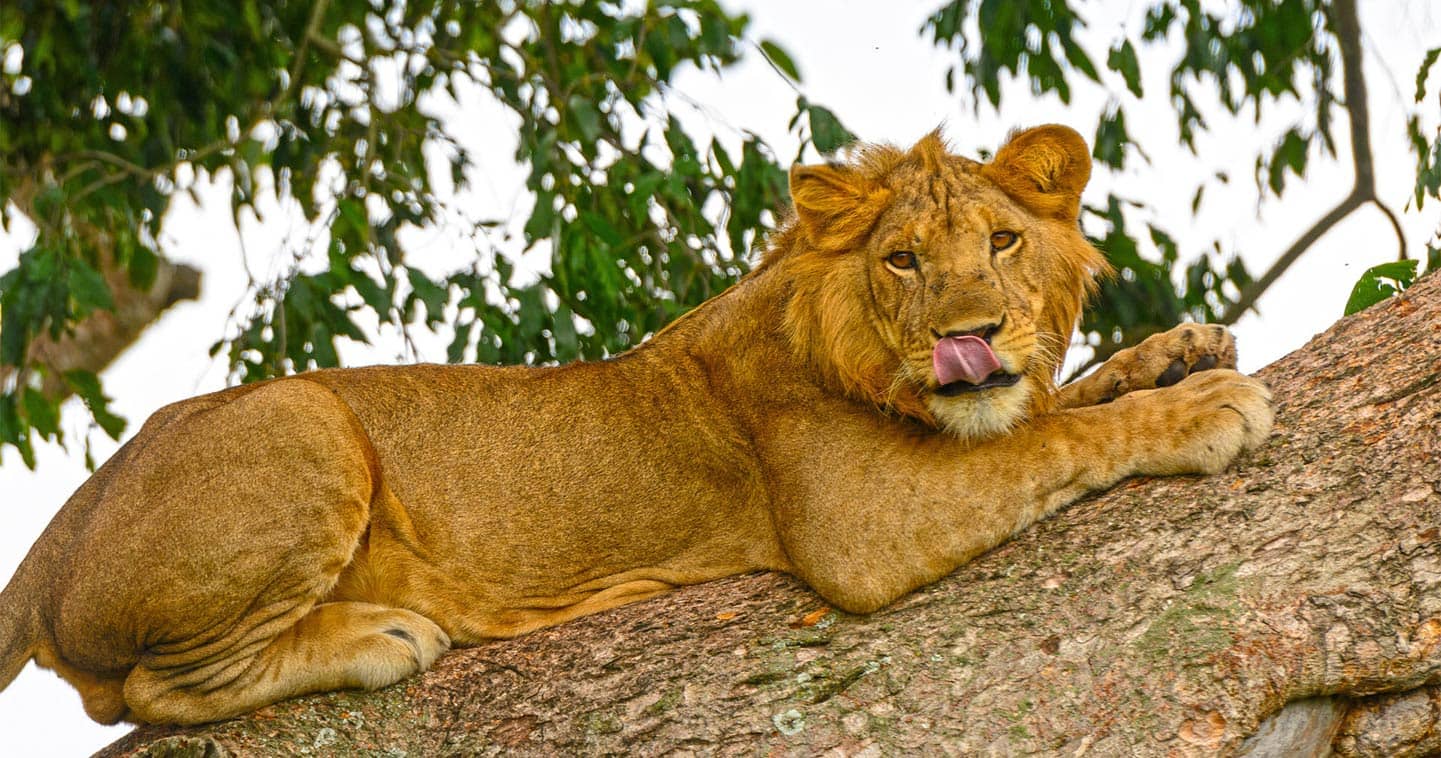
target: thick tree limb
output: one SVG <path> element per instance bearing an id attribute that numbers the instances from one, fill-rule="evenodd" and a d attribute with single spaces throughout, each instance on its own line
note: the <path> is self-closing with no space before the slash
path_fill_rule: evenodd
<path id="1" fill-rule="evenodd" d="M 143 291 L 131 285 L 125 272 L 117 268 L 107 253 L 101 255 L 101 272 L 110 288 L 115 306 L 114 311 L 97 311 L 75 324 L 72 331 L 55 339 L 43 333 L 30 344 L 26 366 L 44 366 L 45 372 L 41 386 L 46 396 L 59 400 L 68 396 L 72 390 L 62 377 L 64 373 L 74 370 L 84 370 L 97 373 L 107 366 L 138 338 L 141 332 L 174 303 L 199 297 L 200 271 L 189 266 L 160 259 L 153 285 Z M 0 366 L 0 386 L 4 386 L 16 371 L 13 366 Z"/>
<path id="2" fill-rule="evenodd" d="M 115 306 L 113 311 L 97 311 L 76 323 L 57 339 L 44 332 L 30 343 L 22 371 L 28 372 L 38 366 L 44 369 L 41 388 L 46 396 L 57 401 L 69 396 L 72 390 L 62 376 L 67 372 L 80 369 L 97 374 L 139 338 L 140 333 L 174 303 L 199 297 L 201 274 L 196 268 L 159 258 L 153 282 L 146 290 L 132 286 L 128 273 L 116 263 L 113 236 L 92 225 L 79 225 L 84 240 L 94 252 L 98 268 L 110 291 Z M 34 199 L 41 185 L 28 178 L 11 184 L 8 197 L 0 201 L 14 203 L 24 217 L 35 219 Z M 7 387 L 17 374 L 17 366 L 0 365 L 0 387 Z"/>
<path id="3" fill-rule="evenodd" d="M 1441 745 L 1441 358 L 1441 277 L 1430 276 L 1403 295 L 1345 320 L 1261 373 L 1278 397 L 1277 430 L 1268 444 L 1221 476 L 1136 480 L 1076 505 L 886 611 L 867 617 L 815 613 L 821 601 L 797 582 L 777 574 L 731 578 L 528 635 L 446 655 L 431 672 L 380 692 L 320 695 L 272 706 L 243 719 L 191 729 L 141 728 L 103 754 L 195 755 L 323 753 L 376 755 L 642 753 L 794 754 L 1031 753 L 1085 755 L 1285 754 L 1328 743 L 1341 755 L 1421 755 Z"/>

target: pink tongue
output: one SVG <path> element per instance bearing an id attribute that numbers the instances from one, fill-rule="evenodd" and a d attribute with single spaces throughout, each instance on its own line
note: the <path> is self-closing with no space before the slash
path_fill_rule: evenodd
<path id="1" fill-rule="evenodd" d="M 979 384 L 1001 367 L 998 360 L 988 344 L 981 338 L 974 336 L 945 337 L 935 346 L 933 354 L 933 364 L 938 383 L 943 385 L 962 380 L 972 384 Z"/>

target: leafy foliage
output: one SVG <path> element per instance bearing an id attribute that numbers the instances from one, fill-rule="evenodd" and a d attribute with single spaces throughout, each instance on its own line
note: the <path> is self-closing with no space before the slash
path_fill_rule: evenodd
<path id="1" fill-rule="evenodd" d="M 1415 260 L 1402 260 L 1388 262 L 1371 267 L 1363 274 L 1354 287 L 1345 306 L 1344 315 L 1354 314 L 1396 294 L 1410 286 L 1416 279 L 1419 261 Z"/>
<path id="2" fill-rule="evenodd" d="M 15 369 L 0 387 L 0 441 L 33 465 L 33 437 L 61 438 L 57 401 L 39 390 L 51 368 L 32 358 L 34 340 L 62 336 L 89 313 L 114 306 L 106 272 L 118 268 L 138 288 L 156 280 L 161 219 L 175 194 L 216 179 L 229 186 L 235 219 L 264 207 L 267 193 L 304 215 L 312 233 L 275 277 L 254 282 L 237 331 L 215 345 L 239 382 L 338 364 L 341 340 L 366 341 L 362 323 L 454 331 L 446 356 L 453 361 L 532 363 L 602 358 L 630 347 L 745 273 L 749 253 L 784 201 L 785 174 L 772 149 L 750 133 L 728 147 L 685 127 L 672 111 L 674 76 L 688 67 L 722 72 L 752 47 L 785 79 L 799 84 L 800 71 L 784 47 L 771 39 L 744 45 L 748 20 L 710 0 L 656 0 L 643 6 L 596 1 L 455 3 L 448 0 L 198 0 L 183 5 L 152 0 L 98 3 L 11 0 L 0 5 L 0 198 L 36 224 L 38 239 L 0 279 L 0 370 Z M 1094 156 L 1102 168 L 1121 171 L 1149 154 L 1127 128 L 1127 108 L 1143 97 L 1163 97 L 1175 112 L 1182 144 L 1194 151 L 1205 103 L 1256 116 L 1293 96 L 1313 108 L 1254 163 L 1257 187 L 1279 196 L 1319 153 L 1333 153 L 1336 25 L 1329 0 L 1239 0 L 1223 15 L 1197 0 L 1151 0 L 1139 36 L 1118 35 L 1097 58 L 1080 43 L 1083 4 L 1060 0 L 950 0 L 939 6 L 922 32 L 961 55 L 945 82 L 999 108 L 1009 77 L 1069 103 L 1075 87 L 1105 87 L 1112 96 L 1093 134 Z M 1252 278 L 1235 253 L 1216 244 L 1183 250 L 1173 234 L 1144 220 L 1145 204 L 1113 195 L 1085 210 L 1119 273 L 1082 326 L 1100 356 L 1183 319 L 1224 320 Z M 436 104 L 459 100 L 478 85 L 513 117 L 532 205 L 515 232 L 529 257 L 549 258 L 540 275 L 523 274 L 493 240 L 502 223 L 477 221 L 475 264 L 458 271 L 432 272 L 402 242 L 409 230 L 452 222 L 446 202 L 467 185 L 472 159 L 441 122 Z M 855 139 L 838 115 L 799 92 L 791 127 L 806 145 L 828 153 Z M 1441 185 L 1441 146 L 1414 117 L 1408 129 L 1418 157 L 1417 205 Z M 123 429 L 95 375 L 77 372 L 61 377 L 112 438 Z M 1178 40 L 1184 44 L 1163 94 L 1144 86 L 1141 51 Z M 1438 52 L 1433 50 L 1417 79 L 1418 103 Z M 325 260 L 319 270 L 299 263 L 312 249 Z M 1194 189 L 1193 211 L 1203 203 L 1205 184 Z"/>
<path id="3" fill-rule="evenodd" d="M 1258 120 L 1284 98 L 1295 98 L 1312 106 L 1311 115 L 1288 130 L 1270 151 L 1256 157 L 1256 185 L 1280 196 L 1289 176 L 1304 176 L 1311 155 L 1335 152 L 1332 128 L 1341 83 L 1335 69 L 1336 31 L 1331 5 L 1323 0 L 1243 0 L 1220 7 L 1189 0 L 1159 0 L 1148 5 L 1138 39 L 1122 34 L 1108 46 L 1104 72 L 1075 38 L 1085 26 L 1081 4 L 1062 0 L 951 0 L 932 14 L 924 30 L 938 44 L 958 49 L 961 69 L 975 101 L 1002 106 L 1002 81 L 1011 76 L 1027 83 L 1036 95 L 1052 94 L 1066 104 L 1076 86 L 1099 86 L 1109 92 L 1109 104 L 1098 121 L 1093 138 L 1094 156 L 1104 168 L 1120 172 L 1136 157 L 1146 160 L 1146 148 L 1126 128 L 1126 107 L 1146 96 L 1137 48 L 1182 40 L 1185 48 L 1171 68 L 1165 97 L 1175 115 L 1181 144 L 1195 153 L 1197 135 L 1208 128 L 1203 105 L 1214 104 L 1235 117 L 1248 108 Z M 1086 210 L 1108 228 L 1100 243 L 1122 276 L 1104 287 L 1097 307 L 1091 310 L 1083 326 L 1101 356 L 1183 319 L 1220 321 L 1237 301 L 1235 294 L 1253 280 L 1235 251 L 1223 251 L 1218 242 L 1183 252 L 1192 262 L 1177 270 L 1183 257 L 1172 234 L 1151 224 L 1138 231 L 1127 222 L 1145 216 L 1146 204 L 1111 196 L 1104 206 Z M 1193 212 L 1203 201 L 1205 184 L 1194 189 Z"/>
<path id="4" fill-rule="evenodd" d="M 1424 132 L 1420 114 L 1414 114 L 1408 119 L 1407 131 L 1417 162 L 1413 202 L 1417 208 L 1423 207 L 1427 196 L 1441 199 L 1441 123 L 1433 125 L 1433 135 L 1429 140 Z M 1416 75 L 1415 103 L 1424 103 L 1427 96 L 1427 80 L 1435 70 L 1441 70 L 1441 47 L 1429 49 Z M 1438 229 L 1432 240 L 1427 243 L 1427 271 L 1441 270 L 1441 229 Z M 1439 107 L 1431 113 L 1441 112 L 1441 87 L 1433 97 Z"/>
<path id="5" fill-rule="evenodd" d="M 17 0 L 0 5 L 0 117 L 0 205 L 9 200 L 38 226 L 38 239 L 0 283 L 0 362 L 20 369 L 0 396 L 0 440 L 33 462 L 31 434 L 59 437 L 55 403 L 35 390 L 49 367 L 29 359 L 29 346 L 41 333 L 57 338 L 88 313 L 112 302 L 100 268 L 112 261 L 142 287 L 154 277 L 160 219 L 187 176 L 231 178 L 234 216 L 255 211 L 264 186 L 305 215 L 326 255 L 326 269 L 307 274 L 294 265 L 273 280 L 252 282 L 254 295 L 237 334 L 217 344 L 241 382 L 338 363 L 337 340 L 366 340 L 356 317 L 368 310 L 382 325 L 453 326 L 450 360 L 535 363 L 601 357 L 626 349 L 691 307 L 725 288 L 746 270 L 746 254 L 784 199 L 785 175 L 769 147 L 751 135 L 730 151 L 715 140 L 699 143 L 664 106 L 669 80 L 684 66 L 721 70 L 739 59 L 747 18 L 725 12 L 714 0 L 670 0 L 638 8 L 590 0 L 565 4 L 366 0 L 194 2 L 53 3 L 48 0 Z M 478 82 L 517 118 L 518 160 L 529 168 L 526 187 L 537 198 L 523 229 L 525 247 L 550 255 L 548 274 L 519 278 L 510 259 L 482 248 L 472 268 L 434 276 L 411 262 L 402 240 L 406 229 L 440 223 L 447 197 L 466 185 L 469 158 L 428 105 Z M 805 102 L 797 117 L 824 150 L 851 138 L 832 112 Z M 112 437 L 121 429 L 92 375 L 70 381 Z M 800 76 L 783 47 L 765 41 L 764 52 L 793 80 Z"/>

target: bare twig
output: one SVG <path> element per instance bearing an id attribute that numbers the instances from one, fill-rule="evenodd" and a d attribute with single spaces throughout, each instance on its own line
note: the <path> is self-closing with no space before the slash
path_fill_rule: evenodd
<path id="1" fill-rule="evenodd" d="M 1261 277 L 1242 290 L 1239 298 L 1228 307 L 1219 320 L 1223 324 L 1234 324 L 1244 313 L 1252 308 L 1259 297 L 1312 245 L 1343 219 L 1370 199 L 1361 194 L 1357 188 L 1314 225 L 1305 231 L 1300 238 L 1293 243 Z"/>
<path id="2" fill-rule="evenodd" d="M 1372 201 L 1376 206 L 1390 222 L 1398 240 L 1398 260 L 1406 260 L 1409 258 L 1407 249 L 1407 245 L 1402 227 L 1396 214 L 1387 206 L 1376 198 L 1372 198 Z"/>

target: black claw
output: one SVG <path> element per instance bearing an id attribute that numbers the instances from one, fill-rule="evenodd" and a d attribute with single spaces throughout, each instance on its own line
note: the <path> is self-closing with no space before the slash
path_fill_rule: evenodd
<path id="1" fill-rule="evenodd" d="M 412 634 L 406 630 L 398 628 L 393 628 L 384 630 L 385 634 L 399 638 L 413 645 L 417 642 L 416 641 Z"/>
<path id="2" fill-rule="evenodd" d="M 1173 385 L 1177 383 L 1187 375 L 1187 366 L 1184 361 L 1177 359 L 1171 363 L 1165 371 L 1156 379 L 1156 387 L 1165 387 Z"/>
<path id="3" fill-rule="evenodd" d="M 1196 363 L 1191 370 L 1192 372 L 1203 371 L 1213 369 L 1218 365 L 1219 359 L 1213 355 L 1205 355 L 1198 359 Z"/>

